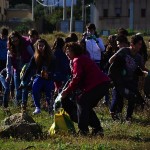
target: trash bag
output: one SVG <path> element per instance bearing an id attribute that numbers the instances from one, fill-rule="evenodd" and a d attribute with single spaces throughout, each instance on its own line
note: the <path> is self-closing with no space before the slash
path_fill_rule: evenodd
<path id="1" fill-rule="evenodd" d="M 52 135 L 56 134 L 60 132 L 75 133 L 75 129 L 73 121 L 70 119 L 69 115 L 65 112 L 63 108 L 62 107 L 59 111 L 54 114 L 54 123 L 53 123 L 48 131 L 49 134 Z"/>
<path id="2" fill-rule="evenodd" d="M 145 78 L 144 87 L 144 92 L 147 98 L 150 98 L 150 76 L 148 76 Z"/>

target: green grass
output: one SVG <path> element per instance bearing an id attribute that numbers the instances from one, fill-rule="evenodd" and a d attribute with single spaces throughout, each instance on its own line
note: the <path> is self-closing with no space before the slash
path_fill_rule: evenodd
<path id="1" fill-rule="evenodd" d="M 0 139 L 0 149 L 3 150 L 22 150 L 26 149 L 37 150 L 73 150 L 71 149 L 78 150 L 119 150 L 117 149 L 124 150 L 128 149 L 131 150 L 138 150 L 136 149 L 148 150 L 150 145 L 150 113 L 149 108 L 146 108 L 144 112 L 139 111 L 135 111 L 133 118 L 134 118 L 132 124 L 127 124 L 123 119 L 122 123 L 121 121 L 116 122 L 111 119 L 108 108 L 104 105 L 100 103 L 99 106 L 94 110 L 97 112 L 98 116 L 100 119 L 105 132 L 105 134 L 104 138 L 102 138 L 98 136 L 94 137 L 87 136 L 87 137 L 72 135 L 67 133 L 65 134 L 60 133 L 53 136 L 44 136 L 44 138 L 40 138 L 35 140 L 29 141 L 17 139 L 15 139 L 11 137 L 8 139 Z M 28 106 L 28 111 L 29 115 L 31 115 L 35 121 L 41 125 L 44 133 L 47 134 L 50 127 L 53 121 L 53 118 L 49 116 L 47 112 L 43 109 L 41 114 L 32 116 L 32 113 L 34 109 L 33 107 Z M 20 108 L 14 108 L 14 106 L 10 107 L 12 113 L 16 113 L 20 112 Z M 7 116 L 3 111 L 1 108 L 0 113 L 0 120 L 2 120 Z M 123 117 L 125 116 L 125 108 L 124 110 Z M 77 124 L 75 124 L 76 128 L 77 130 Z"/>

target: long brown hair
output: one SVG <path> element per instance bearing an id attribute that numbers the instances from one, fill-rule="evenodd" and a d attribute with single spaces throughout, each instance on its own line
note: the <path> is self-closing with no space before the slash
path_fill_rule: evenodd
<path id="1" fill-rule="evenodd" d="M 46 66 L 49 66 L 53 56 L 52 53 L 52 51 L 49 45 L 46 40 L 42 39 L 38 39 L 40 40 L 37 40 L 35 44 L 34 43 L 35 51 L 34 55 L 35 61 L 38 67 L 41 67 L 44 62 Z M 44 55 L 41 55 L 41 53 L 38 48 L 38 46 L 41 42 L 42 43 L 45 45 L 44 51 Z"/>
<path id="2" fill-rule="evenodd" d="M 12 56 L 17 54 L 17 49 L 18 47 L 19 51 L 18 52 L 21 53 L 22 48 L 24 45 L 22 37 L 19 32 L 15 31 L 12 31 L 9 36 L 8 38 L 7 47 L 9 50 Z M 13 43 L 12 40 L 13 37 L 17 37 L 19 41 L 19 45 L 16 47 Z"/>

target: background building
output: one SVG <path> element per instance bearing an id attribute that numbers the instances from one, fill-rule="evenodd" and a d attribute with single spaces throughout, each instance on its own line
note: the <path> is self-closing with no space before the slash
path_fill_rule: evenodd
<path id="1" fill-rule="evenodd" d="M 63 0 L 44 0 L 43 4 L 44 3 L 46 5 L 52 5 L 59 6 L 63 6 Z M 66 6 L 71 6 L 71 4 L 72 0 L 66 0 Z M 76 0 L 74 0 L 74 6 L 76 4 Z"/>
<path id="2" fill-rule="evenodd" d="M 27 20 L 32 20 L 32 14 L 31 9 L 8 9 L 7 12 L 7 21 L 8 21 L 12 22 L 10 21 L 15 22 L 21 22 L 21 21 L 26 19 Z"/>
<path id="3" fill-rule="evenodd" d="M 6 16 L 7 12 L 6 14 L 8 7 L 9 9 L 9 1 L 7 0 L 0 0 L 0 21 L 5 21 L 6 20 Z"/>
<path id="4" fill-rule="evenodd" d="M 95 8 L 93 9 L 94 13 L 93 12 L 94 19 L 93 21 L 96 25 L 99 30 L 114 29 L 121 27 L 128 28 L 135 30 L 150 30 L 150 0 L 95 0 Z"/>

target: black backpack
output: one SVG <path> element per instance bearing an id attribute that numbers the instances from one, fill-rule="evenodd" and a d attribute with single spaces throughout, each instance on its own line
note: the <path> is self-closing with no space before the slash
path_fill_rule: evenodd
<path id="1" fill-rule="evenodd" d="M 117 56 L 114 61 L 110 66 L 109 68 L 108 75 L 114 83 L 119 84 L 123 81 L 123 79 L 126 74 L 126 67 L 125 63 L 126 65 L 125 59 L 121 56 Z"/>

